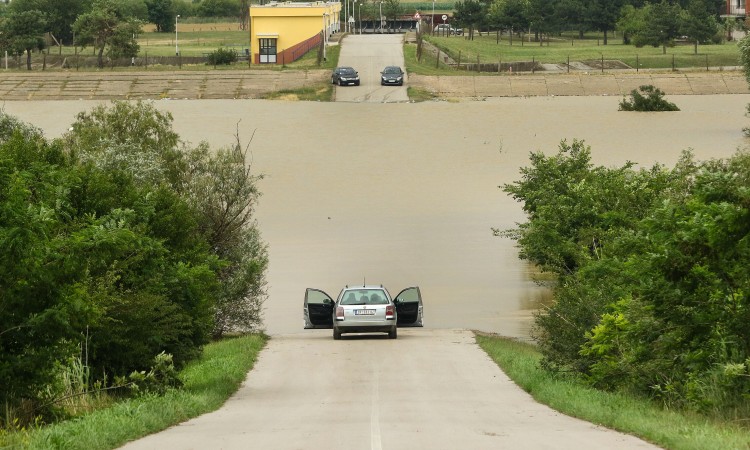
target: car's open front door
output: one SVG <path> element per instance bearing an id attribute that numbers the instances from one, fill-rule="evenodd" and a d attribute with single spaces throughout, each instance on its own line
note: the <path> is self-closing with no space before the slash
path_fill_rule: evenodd
<path id="1" fill-rule="evenodd" d="M 396 297 L 394 301 L 397 311 L 397 325 L 401 327 L 423 327 L 423 306 L 419 287 L 411 287 L 401 291 Z"/>
<path id="2" fill-rule="evenodd" d="M 304 301 L 304 329 L 331 329 L 333 326 L 333 314 L 334 302 L 329 295 L 322 291 L 317 289 L 307 288 Z"/>

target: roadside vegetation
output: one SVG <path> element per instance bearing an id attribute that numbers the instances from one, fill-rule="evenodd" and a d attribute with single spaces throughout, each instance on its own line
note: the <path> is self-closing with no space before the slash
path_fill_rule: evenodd
<path id="1" fill-rule="evenodd" d="M 0 257 L 0 406 L 0 429 L 21 429 L 73 418 L 116 401 L 145 393 L 157 395 L 181 386 L 176 372 L 200 356 L 205 345 L 228 334 L 253 332 L 262 328 L 261 309 L 266 296 L 265 274 L 268 263 L 266 246 L 254 221 L 254 209 L 260 195 L 258 183 L 262 178 L 247 165 L 248 146 L 240 143 L 221 149 L 210 149 L 207 143 L 182 143 L 172 129 L 172 115 L 160 113 L 149 103 L 113 102 L 79 114 L 69 131 L 59 139 L 47 140 L 40 130 L 0 113 Z"/>
<path id="2" fill-rule="evenodd" d="M 714 420 L 693 412 L 664 408 L 646 398 L 615 392 L 606 392 L 593 388 L 577 377 L 543 370 L 540 366 L 542 355 L 534 345 L 502 337 L 480 333 L 476 337 L 477 342 L 509 377 L 536 400 L 562 413 L 629 434 L 637 436 L 664 448 L 674 450 L 735 449 L 746 449 L 750 438 L 750 431 L 739 424 Z"/>
<path id="3" fill-rule="evenodd" d="M 19 427 L 14 430 L 0 430 L 0 447 L 39 449 L 59 448 L 87 450 L 116 448 L 128 442 L 164 429 L 205 413 L 218 409 L 239 387 L 254 364 L 267 339 L 264 335 L 257 334 L 238 337 L 229 337 L 207 345 L 199 358 L 187 364 L 178 376 L 183 388 L 167 390 L 163 395 L 145 393 L 112 404 L 107 408 L 97 410 L 71 420 L 44 427 L 34 425 Z"/>
<path id="4" fill-rule="evenodd" d="M 735 423 L 746 423 L 750 417 L 750 340 L 748 295 L 750 274 L 746 269 L 750 263 L 750 152 L 740 151 L 733 157 L 720 160 L 698 161 L 687 151 L 673 168 L 657 165 L 638 169 L 633 161 L 611 168 L 592 165 L 590 148 L 580 141 L 562 142 L 556 154 L 533 152 L 518 181 L 504 185 L 502 190 L 521 203 L 528 220 L 510 230 L 496 230 L 497 235 L 516 240 L 520 256 L 558 279 L 552 287 L 555 302 L 537 315 L 535 337 L 542 355 L 541 366 L 552 373 L 566 373 L 602 390 L 627 392 L 650 398 L 670 409 L 680 409 Z"/>

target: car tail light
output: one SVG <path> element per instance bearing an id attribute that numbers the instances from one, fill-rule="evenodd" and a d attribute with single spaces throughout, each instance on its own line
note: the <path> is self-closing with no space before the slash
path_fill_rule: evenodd
<path id="1" fill-rule="evenodd" d="M 395 309 L 393 305 L 388 305 L 386 308 L 386 319 L 393 319 L 395 314 Z"/>
<path id="2" fill-rule="evenodd" d="M 344 308 L 340 306 L 339 305 L 336 309 L 336 320 L 344 320 Z"/>

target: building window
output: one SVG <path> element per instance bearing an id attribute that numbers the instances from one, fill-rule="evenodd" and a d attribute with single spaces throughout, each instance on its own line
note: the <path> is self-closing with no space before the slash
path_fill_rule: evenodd
<path id="1" fill-rule="evenodd" d="M 273 38 L 259 38 L 259 63 L 277 63 L 277 39 Z"/>

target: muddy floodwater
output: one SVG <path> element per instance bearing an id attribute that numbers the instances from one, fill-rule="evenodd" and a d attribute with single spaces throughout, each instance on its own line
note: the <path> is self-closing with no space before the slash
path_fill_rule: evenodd
<path id="1" fill-rule="evenodd" d="M 532 313 L 549 295 L 533 282 L 530 267 L 519 261 L 512 241 L 492 236 L 491 228 L 507 228 L 524 219 L 520 206 L 497 187 L 519 179 L 519 167 L 528 164 L 529 151 L 555 152 L 560 139 L 582 139 L 591 145 L 595 164 L 618 165 L 630 160 L 647 166 L 658 161 L 671 166 L 683 150 L 691 147 L 699 158 L 726 157 L 747 144 L 741 130 L 750 123 L 743 115 L 750 96 L 669 96 L 683 111 L 671 113 L 618 113 L 618 97 L 548 97 L 495 99 L 484 101 L 383 104 L 280 102 L 253 100 L 156 101 L 157 108 L 173 113 L 175 129 L 185 141 L 207 141 L 216 147 L 230 144 L 237 129 L 245 142 L 255 133 L 251 146 L 253 168 L 267 177 L 259 184 L 263 194 L 256 216 L 271 254 L 265 320 L 269 334 L 301 332 L 304 288 L 316 286 L 335 296 L 344 284 L 383 283 L 394 295 L 402 288 L 418 284 L 422 289 L 427 327 L 480 329 L 520 337 L 528 336 Z M 66 131 L 77 112 L 93 107 L 93 102 L 5 102 L 4 111 L 42 128 L 50 138 Z"/>

